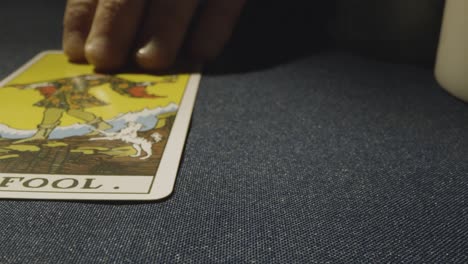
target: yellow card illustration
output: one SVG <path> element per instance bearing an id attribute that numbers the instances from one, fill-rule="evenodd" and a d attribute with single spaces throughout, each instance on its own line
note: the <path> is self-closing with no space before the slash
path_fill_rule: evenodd
<path id="1" fill-rule="evenodd" d="M 124 74 L 108 75 L 94 73 L 91 65 L 70 64 L 62 52 L 54 51 L 41 53 L 30 62 L 0 83 L 0 198 L 47 199 L 128 200 L 156 200 L 167 196 L 172 192 L 200 78 L 200 74 L 187 74 L 159 76 L 144 74 Z"/>

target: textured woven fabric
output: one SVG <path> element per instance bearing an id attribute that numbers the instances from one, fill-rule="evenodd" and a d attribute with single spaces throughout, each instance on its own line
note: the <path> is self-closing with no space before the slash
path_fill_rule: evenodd
<path id="1" fill-rule="evenodd" d="M 389 64 L 338 52 L 326 52 L 295 59 L 289 62 L 242 73 L 207 75 L 203 77 L 174 193 L 170 198 L 160 202 L 134 203 L 31 201 L 0 200 L 0 263 L 348 263 L 352 262 L 371 263 L 468 263 L 468 106 L 445 93 L 434 81 L 431 70 L 405 65 Z M 60 20 L 63 6 L 46 1 L 33 1 L 37 16 L 21 15 L 22 5 L 6 0 L 0 12 L 0 74 L 3 78 L 40 50 L 60 47 Z"/>

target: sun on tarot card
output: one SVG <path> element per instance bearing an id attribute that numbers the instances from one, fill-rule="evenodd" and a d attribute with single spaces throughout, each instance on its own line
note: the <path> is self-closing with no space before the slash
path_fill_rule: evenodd
<path id="1" fill-rule="evenodd" d="M 132 200 L 151 200 L 166 197 L 172 192 L 198 86 L 200 74 L 163 75 L 133 74 L 108 75 L 95 73 L 90 65 L 70 64 L 62 52 L 44 52 L 0 83 L 0 198 L 47 199 Z"/>

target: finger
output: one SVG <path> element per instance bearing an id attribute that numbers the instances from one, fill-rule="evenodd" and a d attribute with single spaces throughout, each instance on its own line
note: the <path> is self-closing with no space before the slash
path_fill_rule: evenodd
<path id="1" fill-rule="evenodd" d="M 94 16 L 97 4 L 97 0 L 68 0 L 66 6 L 63 24 L 63 34 L 62 43 L 64 52 L 71 61 L 85 61 L 84 50 L 85 44 Z"/>
<path id="2" fill-rule="evenodd" d="M 200 20 L 194 32 L 189 39 L 190 51 L 193 57 L 200 60 L 212 59 L 218 55 L 231 36 L 246 0 L 218 1 L 220 0 L 208 0 L 201 14 Z"/>
<path id="3" fill-rule="evenodd" d="M 148 12 L 146 22 L 145 20 L 141 40 L 142 44 L 136 54 L 136 61 L 138 65 L 147 70 L 160 70 L 169 67 L 174 61 L 182 44 L 188 27 L 197 6 L 197 0 L 151 0 Z"/>
<path id="4" fill-rule="evenodd" d="M 100 0 L 98 4 L 93 22 L 85 47 L 85 55 L 89 63 L 93 64 L 98 70 L 105 71 L 114 70 L 124 65 L 131 46 L 136 34 L 137 28 L 140 23 L 145 3 L 145 0 Z"/>

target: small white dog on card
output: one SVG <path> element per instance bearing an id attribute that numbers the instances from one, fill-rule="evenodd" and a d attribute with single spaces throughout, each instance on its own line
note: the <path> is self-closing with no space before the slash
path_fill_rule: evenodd
<path id="1" fill-rule="evenodd" d="M 142 137 L 139 137 L 137 133 L 142 127 L 142 123 L 129 122 L 126 127 L 118 132 L 108 132 L 97 130 L 97 131 L 105 136 L 101 137 L 90 138 L 91 141 L 98 140 L 120 140 L 126 143 L 131 143 L 136 152 L 133 156 L 132 154 L 131 157 L 139 157 L 143 160 L 152 157 L 152 148 L 153 142 Z M 162 135 L 157 132 L 150 135 L 155 144 L 162 140 Z M 146 156 L 140 157 L 142 154 L 142 152 L 146 152 Z"/>

